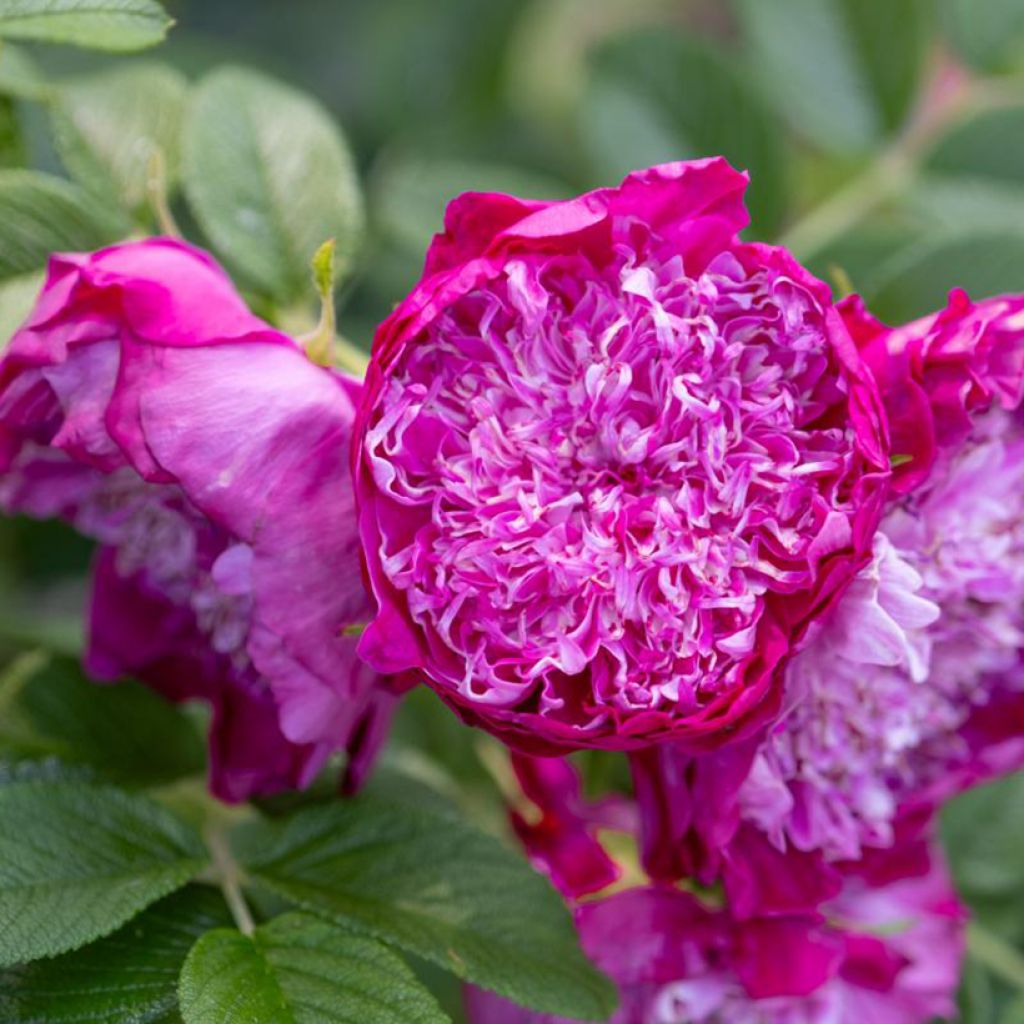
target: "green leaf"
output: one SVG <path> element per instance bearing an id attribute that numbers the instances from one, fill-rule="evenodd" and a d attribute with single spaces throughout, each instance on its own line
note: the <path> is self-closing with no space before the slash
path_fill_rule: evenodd
<path id="1" fill-rule="evenodd" d="M 979 963 L 967 957 L 964 963 L 958 997 L 959 1016 L 957 1018 L 958 1024 L 991 1024 L 995 1019 L 994 979 Z"/>
<path id="2" fill-rule="evenodd" d="M 903 201 L 907 210 L 925 221 L 930 228 L 943 230 L 947 235 L 963 233 L 965 224 L 971 232 L 985 231 L 1024 231 L 1024 195 L 1017 183 L 1003 182 L 991 178 L 967 176 L 921 175 Z"/>
<path id="3" fill-rule="evenodd" d="M 388 744 L 378 768 L 368 782 L 366 790 L 383 794 L 388 802 L 432 800 L 438 810 L 458 804 L 471 819 L 486 827 L 492 822 L 499 833 L 506 823 L 503 796 L 482 758 L 490 750 L 498 751 L 501 759 L 503 748 L 487 734 L 466 728 L 431 689 L 424 687 L 414 689 L 402 701 L 396 713 Z"/>
<path id="4" fill-rule="evenodd" d="M 840 152 L 865 150 L 901 125 L 917 92 L 930 35 L 930 11 L 926 0 L 738 0 L 737 9 L 753 62 L 777 108 L 806 138 L 824 148 Z"/>
<path id="5" fill-rule="evenodd" d="M 950 288 L 963 287 L 975 300 L 1004 292 L 1018 292 L 1021 287 L 1021 268 L 1024 264 L 1024 233 L 1011 230 L 981 231 L 927 237 L 896 253 L 873 273 L 870 284 L 863 289 L 871 310 L 886 322 L 899 323 L 927 314 L 945 305 Z"/>
<path id="6" fill-rule="evenodd" d="M 698 148 L 676 122 L 673 110 L 664 111 L 659 103 L 650 101 L 641 88 L 627 78 L 621 80 L 613 75 L 596 75 L 587 85 L 579 111 L 581 136 L 591 164 L 594 178 L 609 183 L 617 182 L 632 170 L 698 154 Z"/>
<path id="7" fill-rule="evenodd" d="M 141 49 L 157 44 L 164 38 L 172 22 L 160 5 L 153 0 L 5 0 L 0 6 L 0 37 L 54 43 L 60 43 L 111 51 L 129 51 Z"/>
<path id="8" fill-rule="evenodd" d="M 0 94 L 21 99 L 34 100 L 43 99 L 48 93 L 48 88 L 39 69 L 31 57 L 22 49 L 0 39 Z"/>
<path id="9" fill-rule="evenodd" d="M 26 171 L 0 171 L 0 281 L 43 268 L 52 252 L 94 249 L 117 239 L 126 225 L 114 222 L 106 212 L 97 210 L 87 194 L 75 185 L 52 176 Z"/>
<path id="10" fill-rule="evenodd" d="M 965 175 L 1018 185 L 1024 173 L 1024 105 L 990 110 L 958 124 L 937 143 L 927 157 L 925 167 L 934 174 Z"/>
<path id="11" fill-rule="evenodd" d="M 981 69 L 996 70 L 1004 68 L 1024 47 L 1024 6 L 1017 0 L 943 0 L 941 7 L 947 35 L 958 51 L 969 63 Z"/>
<path id="12" fill-rule="evenodd" d="M 201 937 L 189 955 L 181 976 L 180 1005 L 185 1024 L 444 1024 L 448 1019 L 402 960 L 376 940 L 347 932 L 316 918 L 297 913 L 284 915 L 256 929 L 251 938 L 235 930 L 219 929 Z"/>
<path id="13" fill-rule="evenodd" d="M 115 931 L 145 907 L 184 885 L 203 867 L 204 851 L 196 835 L 178 820 L 150 801 L 110 788 L 64 783 L 32 782 L 0 787 L 0 967 L 67 952 Z"/>
<path id="14" fill-rule="evenodd" d="M 286 822 L 262 822 L 243 828 L 239 837 L 240 855 L 252 880 L 307 909 L 360 928 L 445 967 L 464 978 L 541 1012 L 591 1019 L 606 1019 L 615 1006 L 615 989 L 583 956 L 569 913 L 555 890 L 520 857 L 497 840 L 446 813 L 360 800 L 305 810 Z"/>
<path id="15" fill-rule="evenodd" d="M 955 880 L 962 895 L 970 901 L 980 898 L 1019 896 L 1024 890 L 1024 859 L 1019 855 L 1024 843 L 1024 775 L 1016 774 L 974 789 L 949 802 L 944 809 L 942 817 L 942 836 Z"/>
<path id="16" fill-rule="evenodd" d="M 0 786 L 4 786 L 27 782 L 78 782 L 91 783 L 95 781 L 95 776 L 88 766 L 69 764 L 53 756 L 36 757 L 28 756 L 20 756 L 15 752 L 5 749 L 0 755 Z"/>
<path id="17" fill-rule="evenodd" d="M 157 902 L 117 932 L 93 944 L 51 960 L 42 960 L 0 973 L 0 1019 L 9 1024 L 156 1024 L 176 1012 L 178 980 L 183 964 L 195 941 L 211 929 L 229 926 L 232 919 L 220 894 L 213 887 L 190 886 Z"/>
<path id="18" fill-rule="evenodd" d="M 499 164 L 418 156 L 393 156 L 383 162 L 373 181 L 371 196 L 372 211 L 377 225 L 388 238 L 422 263 L 422 256 L 433 235 L 443 230 L 443 218 L 446 205 L 463 191 L 501 192 L 525 198 L 550 199 L 566 198 L 572 193 L 567 185 L 538 173 Z"/>
<path id="19" fill-rule="evenodd" d="M 257 72 L 236 67 L 217 71 L 199 84 L 185 122 L 183 183 L 192 211 L 218 251 L 253 286 L 286 303 L 310 294 L 309 262 L 326 237 L 336 239 L 338 274 L 349 268 L 361 240 L 363 225 L 362 199 L 352 159 L 342 135 L 325 110 L 312 98 Z"/>
<path id="20" fill-rule="evenodd" d="M 16 105 L 10 98 L 0 96 L 0 168 L 18 167 L 25 163 L 26 157 L 26 151 Z"/>
<path id="21" fill-rule="evenodd" d="M 18 702 L 36 733 L 52 744 L 52 751 L 67 760 L 89 764 L 113 781 L 138 786 L 158 785 L 186 775 L 202 772 L 205 761 L 203 744 L 194 725 L 181 710 L 138 683 L 97 684 L 85 678 L 76 660 L 53 657 L 25 683 Z"/>
<path id="22" fill-rule="evenodd" d="M 784 200 L 779 126 L 747 80 L 737 71 L 735 62 L 705 43 L 699 45 L 667 31 L 645 30 L 614 39 L 591 54 L 592 92 L 583 105 L 581 131 L 599 176 L 606 180 L 656 159 L 679 159 L 721 154 L 738 167 L 751 171 L 749 203 L 758 227 L 767 234 L 774 231 L 782 217 Z M 652 112 L 645 117 L 638 113 L 644 106 Z"/>
<path id="23" fill-rule="evenodd" d="M 186 80 L 177 70 L 156 62 L 141 62 L 108 70 L 96 75 L 61 83 L 52 112 L 55 140 L 59 154 L 71 174 L 90 191 L 136 214 L 145 206 L 148 198 L 147 184 L 156 150 L 163 155 L 169 185 L 177 182 L 180 160 L 180 142 L 187 86 Z"/>

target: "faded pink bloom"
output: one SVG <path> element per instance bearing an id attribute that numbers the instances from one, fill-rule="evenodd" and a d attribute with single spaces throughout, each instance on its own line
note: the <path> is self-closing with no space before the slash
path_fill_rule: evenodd
<path id="1" fill-rule="evenodd" d="M 737 922 L 726 910 L 710 909 L 690 894 L 671 888 L 633 889 L 577 909 L 577 922 L 585 950 L 620 986 L 621 1005 L 610 1024 L 923 1024 L 952 1013 L 963 951 L 964 915 L 937 851 L 927 852 L 923 873 L 904 874 L 898 850 L 887 867 L 874 866 L 874 872 L 846 874 L 841 892 L 814 914 L 772 916 Z M 561 1019 L 530 1013 L 486 992 L 469 988 L 466 1001 L 471 1024 L 562 1024 Z"/>
<path id="2" fill-rule="evenodd" d="M 358 775 L 392 698 L 339 629 L 367 618 L 347 457 L 358 385 L 310 363 L 296 343 L 253 316 L 209 256 L 180 242 L 154 240 L 54 258 L 38 304 L 0 362 L 0 505 L 9 512 L 64 519 L 99 543 L 85 665 L 99 679 L 135 674 L 173 699 L 205 698 L 214 709 L 211 743 L 213 789 L 228 800 L 309 782 L 331 751 L 352 746 Z"/>
<path id="3" fill-rule="evenodd" d="M 671 738 L 698 750 L 750 732 L 778 711 L 780 666 L 805 629 L 868 558 L 889 468 L 876 390 L 823 286 L 783 250 L 736 240 L 747 219 L 741 198 L 747 179 L 719 159 L 651 168 L 628 176 L 622 185 L 560 203 L 529 202 L 498 195 L 467 195 L 454 202 L 427 258 L 425 278 L 379 330 L 360 412 L 355 459 L 361 535 L 377 612 L 359 649 L 379 671 L 421 675 L 468 720 L 533 753 L 583 747 L 628 749 Z"/>
<path id="4" fill-rule="evenodd" d="M 649 869 L 658 877 L 751 878 L 765 877 L 766 841 L 782 856 L 804 855 L 796 890 L 785 897 L 813 907 L 836 882 L 828 864 L 859 858 L 865 848 L 890 847 L 904 807 L 937 801 L 971 783 L 1024 764 L 1024 464 L 1024 423 L 1019 407 L 1024 376 L 1024 299 L 1009 297 L 973 304 L 956 292 L 947 310 L 896 330 L 885 329 L 855 304 L 845 311 L 878 377 L 894 429 L 894 448 L 910 457 L 898 470 L 894 495 L 874 542 L 874 555 L 841 597 L 809 630 L 800 651 L 786 665 L 784 710 L 762 740 L 700 759 L 671 747 L 635 755 L 634 764 L 645 820 L 645 848 Z M 737 912 L 754 913 L 780 896 L 758 889 Z"/>

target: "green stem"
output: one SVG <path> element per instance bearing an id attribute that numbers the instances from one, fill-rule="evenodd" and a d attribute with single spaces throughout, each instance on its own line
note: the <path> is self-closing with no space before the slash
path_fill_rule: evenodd
<path id="1" fill-rule="evenodd" d="M 1018 990 L 1024 992 L 1024 955 L 1000 938 L 973 920 L 967 927 L 967 949 L 970 956 L 1000 978 Z"/>
<path id="2" fill-rule="evenodd" d="M 345 338 L 340 335 L 335 338 L 332 351 L 334 364 L 339 368 L 344 370 L 361 379 L 365 376 L 369 361 L 367 354 Z"/>
<path id="3" fill-rule="evenodd" d="M 183 237 L 180 229 L 171 211 L 168 198 L 168 180 L 166 160 L 163 150 L 156 146 L 150 155 L 147 167 L 146 184 L 147 197 L 161 235 L 179 239 Z"/>
<path id="4" fill-rule="evenodd" d="M 215 875 L 237 927 L 244 935 L 251 936 L 255 930 L 255 922 L 247 903 L 242 888 L 242 876 L 240 868 L 232 855 L 226 833 L 221 825 L 213 824 L 207 829 L 206 838 L 212 858 Z"/>
<path id="5" fill-rule="evenodd" d="M 1000 83 L 985 79 L 966 79 L 952 88 L 943 80 L 947 71 L 939 61 L 931 81 L 925 87 L 917 110 L 900 135 L 873 161 L 843 188 L 801 218 L 780 236 L 778 242 L 791 250 L 800 259 L 805 261 L 818 254 L 889 200 L 895 198 L 912 185 L 924 157 L 952 124 L 969 112 L 975 114 L 1006 105 L 1012 100 Z"/>

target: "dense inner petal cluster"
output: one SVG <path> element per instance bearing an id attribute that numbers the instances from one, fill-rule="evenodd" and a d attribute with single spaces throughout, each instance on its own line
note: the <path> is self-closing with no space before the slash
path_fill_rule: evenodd
<path id="1" fill-rule="evenodd" d="M 794 706 L 767 741 L 741 794 L 745 816 L 761 825 L 780 847 L 787 839 L 803 849 L 821 849 L 834 860 L 858 858 L 862 845 L 888 845 L 892 840 L 892 822 L 901 799 L 940 779 L 964 760 L 967 752 L 958 732 L 973 710 L 997 694 L 1024 689 L 1024 522 L 1017 499 L 1024 488 L 1024 432 L 1018 415 L 995 409 L 980 417 L 969 441 L 936 472 L 937 482 L 904 501 L 886 516 L 876 540 L 876 556 L 787 669 L 787 693 Z"/>
<path id="2" fill-rule="evenodd" d="M 684 714 L 742 685 L 744 660 L 753 654 L 769 597 L 811 588 L 821 558 L 850 542 L 850 481 L 856 460 L 854 437 L 844 420 L 835 426 L 826 413 L 845 400 L 818 299 L 800 283 L 744 252 L 721 254 L 698 276 L 689 276 L 680 257 L 663 263 L 622 247 L 608 266 L 597 267 L 579 255 L 508 261 L 500 276 L 454 303 L 403 353 L 390 374 L 366 436 L 366 450 L 378 490 L 401 511 L 382 521 L 381 566 L 430 644 L 431 674 L 467 701 L 535 711 L 578 725 L 652 708 Z"/>

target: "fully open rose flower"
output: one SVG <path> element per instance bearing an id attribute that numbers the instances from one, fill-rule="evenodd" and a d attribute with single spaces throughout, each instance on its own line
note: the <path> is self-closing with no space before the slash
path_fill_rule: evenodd
<path id="1" fill-rule="evenodd" d="M 341 628 L 366 619 L 369 605 L 361 580 L 347 455 L 358 385 L 310 363 L 296 343 L 251 315 L 222 271 L 204 254 L 176 241 L 156 240 L 111 248 L 94 254 L 54 257 L 39 303 L 0 363 L 0 503 L 6 511 L 64 519 L 100 544 L 95 572 L 86 665 L 100 679 L 133 673 L 174 699 L 203 698 L 212 703 L 212 784 L 218 794 L 230 800 L 308 782 L 331 751 L 351 745 L 357 774 L 377 737 L 390 699 Z"/>
<path id="2" fill-rule="evenodd" d="M 379 330 L 359 416 L 354 479 L 368 574 L 378 608 L 359 649 L 380 671 L 421 674 L 466 717 L 526 749 L 629 748 L 671 738 L 698 749 L 737 736 L 778 710 L 778 668 L 807 625 L 868 558 L 889 467 L 876 389 L 823 286 L 781 249 L 736 240 L 748 220 L 741 200 L 747 179 L 719 159 L 656 167 L 629 175 L 621 186 L 550 204 L 496 195 L 465 195 L 449 206 L 445 232 L 431 246 L 423 280 Z"/>
<path id="3" fill-rule="evenodd" d="M 576 909 L 582 944 L 594 961 L 619 984 L 621 1004 L 610 1024 L 918 1024 L 953 1014 L 963 948 L 964 915 L 938 853 L 925 848 L 924 873 L 904 874 L 899 855 L 865 873 L 849 873 L 841 893 L 816 913 L 736 921 L 727 910 L 710 909 L 691 894 L 670 888 L 635 888 Z M 470 1024 L 561 1024 L 561 1019 L 532 1013 L 479 989 L 466 992 Z"/>
<path id="4" fill-rule="evenodd" d="M 837 883 L 827 864 L 859 858 L 864 849 L 891 846 L 905 809 L 940 800 L 968 784 L 1024 764 L 1024 418 L 1019 408 L 1024 387 L 1024 297 L 1003 297 L 974 304 L 956 292 L 945 311 L 894 330 L 882 326 L 854 302 L 843 311 L 879 382 L 892 424 L 897 467 L 894 494 L 874 542 L 874 555 L 839 600 L 809 631 L 803 648 L 786 666 L 784 711 L 762 741 L 701 759 L 667 748 L 633 757 L 646 824 L 648 865 L 659 878 L 693 874 L 709 879 L 765 876 L 769 862 L 789 849 L 805 855 L 791 899 L 813 905 Z M 771 897 L 762 892 L 750 899 L 752 913 Z"/>

